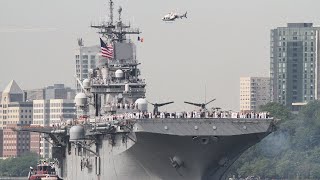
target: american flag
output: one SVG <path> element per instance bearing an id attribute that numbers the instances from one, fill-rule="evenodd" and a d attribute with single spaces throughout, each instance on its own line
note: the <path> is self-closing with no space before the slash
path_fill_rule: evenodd
<path id="1" fill-rule="evenodd" d="M 103 57 L 110 58 L 114 57 L 113 56 L 113 46 L 111 44 L 107 46 L 104 41 L 100 38 L 101 48 L 101 52 Z"/>

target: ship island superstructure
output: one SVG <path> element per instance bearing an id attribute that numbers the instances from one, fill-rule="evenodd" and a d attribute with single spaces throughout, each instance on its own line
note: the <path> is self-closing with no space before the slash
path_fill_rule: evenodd
<path id="1" fill-rule="evenodd" d="M 233 163 L 244 151 L 258 142 L 273 131 L 275 122 L 273 118 L 268 117 L 268 113 L 256 113 L 244 114 L 206 110 L 205 104 L 189 103 L 200 107 L 200 111 L 167 113 L 159 111 L 159 107 L 170 103 L 154 104 L 154 111 L 148 111 L 148 103 L 145 96 L 146 92 L 146 81 L 140 78 L 139 64 L 135 54 L 135 45 L 128 35 L 139 35 L 140 31 L 124 24 L 121 18 L 122 7 L 118 9 L 119 17 L 118 21 L 114 22 L 113 17 L 113 1 L 109 0 L 110 14 L 109 21 L 91 27 L 97 28 L 104 42 L 113 46 L 113 58 L 105 58 L 100 53 L 97 62 L 98 67 L 89 72 L 89 78 L 79 82 L 82 87 L 82 92 L 76 95 L 75 101 L 80 113 L 77 120 L 66 120 L 52 127 L 37 128 L 33 127 L 22 127 L 18 130 L 36 132 L 48 134 L 53 143 L 52 156 L 57 160 L 56 167 L 59 177 L 65 180 L 100 180 L 104 179 L 125 180 L 148 180 L 153 179 L 176 180 L 196 180 L 223 179 L 226 172 Z"/>

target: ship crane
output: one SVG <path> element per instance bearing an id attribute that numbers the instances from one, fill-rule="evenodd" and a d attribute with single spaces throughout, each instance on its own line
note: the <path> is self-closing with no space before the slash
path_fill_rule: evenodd
<path id="1" fill-rule="evenodd" d="M 184 102 L 184 103 L 196 106 L 200 107 L 202 110 L 206 110 L 206 105 L 207 105 L 216 100 L 217 99 L 212 99 L 212 100 L 206 103 L 196 103 L 185 101 Z"/>

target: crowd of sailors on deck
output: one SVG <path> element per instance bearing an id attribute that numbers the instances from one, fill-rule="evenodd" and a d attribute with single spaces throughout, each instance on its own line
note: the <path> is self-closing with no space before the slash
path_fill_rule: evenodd
<path id="1" fill-rule="evenodd" d="M 125 104 L 119 103 L 107 103 L 107 106 L 111 107 L 113 109 L 138 109 L 138 108 L 137 104 L 131 103 L 130 104 L 126 103 Z"/>
<path id="2" fill-rule="evenodd" d="M 145 118 L 261 118 L 259 119 L 263 118 L 265 119 L 270 117 L 270 114 L 267 112 L 243 112 L 221 111 L 209 111 L 197 110 L 199 111 L 185 112 L 176 112 L 174 113 L 160 112 L 156 115 L 150 112 L 144 113 L 140 112 L 131 114 L 127 112 L 127 115 L 120 115 L 123 116 L 129 116 L 129 118 L 136 118 L 140 119 Z M 114 110 L 119 109 L 133 109 L 138 110 L 138 105 L 133 103 L 129 104 L 125 103 L 126 104 L 118 103 L 108 103 L 107 105 L 112 109 Z"/>
<path id="3" fill-rule="evenodd" d="M 108 115 L 102 116 L 102 120 L 105 121 L 115 120 L 130 119 L 153 119 L 158 118 L 162 119 L 169 118 L 181 118 L 185 119 L 202 118 L 244 118 L 261 119 L 265 119 L 270 118 L 270 116 L 268 112 L 261 112 L 257 113 L 253 112 L 243 113 L 239 112 L 221 111 L 216 111 L 212 112 L 208 111 L 193 111 L 189 112 L 177 112 L 171 113 L 163 112 L 159 112 L 156 114 L 151 113 L 153 112 L 132 112 L 120 114 Z"/>
<path id="4" fill-rule="evenodd" d="M 232 111 L 210 110 L 206 110 L 202 109 L 198 110 L 181 112 L 175 112 L 171 113 L 167 112 L 156 112 L 156 115 L 152 112 L 143 112 L 139 110 L 136 104 L 109 103 L 108 106 L 115 111 L 121 109 L 126 109 L 129 111 L 123 113 L 108 115 L 102 115 L 99 121 L 101 122 L 105 122 L 117 120 L 145 119 L 198 119 L 213 118 L 220 119 L 224 118 L 241 119 L 267 119 L 272 118 L 269 112 L 236 112 Z M 74 121 L 70 122 L 56 123 L 51 126 L 58 127 L 73 124 L 77 124 L 81 122 L 83 123 L 90 118 L 86 115 L 83 115 L 78 119 Z"/>
<path id="5" fill-rule="evenodd" d="M 133 112 L 129 112 L 120 114 L 106 115 L 101 116 L 100 120 L 97 121 L 104 122 L 119 120 L 143 119 L 177 119 L 175 118 L 186 119 L 215 118 L 219 119 L 223 118 L 242 119 L 265 119 L 272 118 L 269 113 L 270 112 L 243 112 L 221 111 L 209 111 L 197 110 L 199 111 L 183 112 L 176 112 L 172 113 L 164 112 L 158 112 L 156 115 L 151 112 L 143 112 L 139 111 Z M 89 117 L 85 115 L 82 115 L 79 120 L 78 118 L 75 122 L 69 122 L 71 123 L 66 122 L 62 123 L 57 123 L 53 124 L 53 127 L 58 127 L 66 125 L 75 123 L 77 124 L 81 122 L 82 119 L 82 121 L 86 121 Z"/>

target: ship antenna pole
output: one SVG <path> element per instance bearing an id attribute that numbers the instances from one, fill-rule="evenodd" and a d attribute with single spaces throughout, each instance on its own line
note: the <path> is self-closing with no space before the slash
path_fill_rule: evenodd
<path id="1" fill-rule="evenodd" d="M 121 17 L 122 7 L 120 6 L 118 10 L 119 16 L 119 22 L 123 21 L 121 19 Z"/>
<path id="2" fill-rule="evenodd" d="M 206 103 L 206 83 L 205 86 L 205 90 L 204 88 L 205 92 L 204 90 L 205 95 L 204 93 L 205 97 L 205 105 Z"/>
<path id="3" fill-rule="evenodd" d="M 109 5 L 109 9 L 110 7 L 109 12 L 110 10 L 110 16 L 109 14 L 110 18 L 109 16 L 110 20 L 110 24 L 113 25 L 113 11 L 114 7 L 113 6 L 114 4 L 112 0 L 110 0 Z"/>

